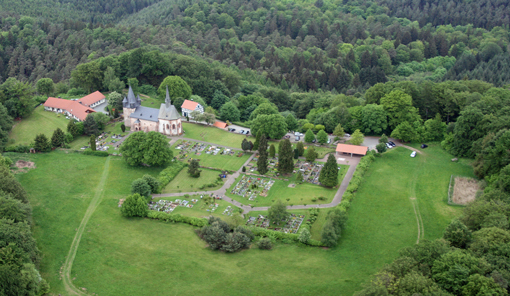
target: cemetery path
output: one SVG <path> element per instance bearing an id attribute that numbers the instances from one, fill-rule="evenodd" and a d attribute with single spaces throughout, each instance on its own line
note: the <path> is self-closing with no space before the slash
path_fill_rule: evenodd
<path id="1" fill-rule="evenodd" d="M 71 245 L 71 247 L 65 261 L 63 268 L 63 283 L 66 291 L 71 295 L 88 295 L 83 291 L 74 286 L 72 282 L 71 275 L 72 265 L 76 255 L 80 242 L 83 233 L 90 218 L 102 200 L 103 195 L 103 191 L 106 180 L 108 176 L 109 169 L 109 165 L 111 157 L 107 157 L 102 175 L 99 183 L 95 191 L 95 193 L 79 226 Z"/>
<path id="2" fill-rule="evenodd" d="M 352 178 L 356 168 L 358 164 L 361 159 L 360 157 L 349 157 L 348 160 L 338 160 L 337 162 L 341 164 L 348 164 L 349 168 L 340 185 L 338 190 L 335 195 L 331 203 L 326 204 L 312 205 L 301 205 L 287 206 L 287 209 L 292 210 L 302 209 L 319 208 L 328 208 L 337 206 L 341 202 L 343 194 L 344 194 L 350 181 Z M 244 211 L 243 214 L 246 214 L 251 211 L 267 211 L 270 207 L 257 207 L 249 208 L 243 207 Z"/>
<path id="3" fill-rule="evenodd" d="M 253 207 L 241 204 L 241 203 L 226 196 L 226 192 L 239 176 L 242 172 L 242 167 L 247 165 L 255 156 L 254 152 L 240 169 L 233 174 L 229 175 L 228 176 L 224 184 L 220 189 L 213 191 L 207 191 L 185 192 L 177 193 L 155 194 L 152 197 L 178 197 L 186 194 L 193 195 L 198 194 L 203 195 L 203 194 L 207 195 L 211 194 L 214 196 L 221 196 L 223 200 L 243 209 L 243 214 L 247 214 L 251 211 L 265 211 L 269 209 L 269 206 L 263 207 Z M 291 210 L 317 208 L 328 208 L 337 206 L 340 203 L 350 181 L 361 158 L 359 157 L 347 157 L 345 158 L 338 158 L 336 163 L 349 165 L 349 168 L 340 185 L 331 203 L 316 205 L 301 205 L 287 206 L 287 209 Z M 202 141 L 198 141 L 202 143 L 210 144 L 210 143 Z M 230 148 L 232 147 L 218 145 L 218 146 Z M 189 139 L 190 140 L 196 141 L 198 140 Z M 186 138 L 180 138 L 187 140 Z M 324 159 L 326 159 L 325 155 Z"/>

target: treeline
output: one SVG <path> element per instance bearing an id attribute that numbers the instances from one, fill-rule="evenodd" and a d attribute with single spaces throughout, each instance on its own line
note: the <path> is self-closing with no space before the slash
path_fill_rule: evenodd
<path id="1" fill-rule="evenodd" d="M 490 31 L 468 25 L 455 27 L 444 25 L 435 27 L 388 16 L 384 8 L 374 4 L 361 14 L 354 6 L 333 1 L 314 5 L 302 3 L 274 3 L 267 1 L 232 1 L 194 3 L 166 1 L 157 3 L 130 17 L 117 26 L 101 26 L 97 24 L 66 21 L 52 23 L 28 17 L 17 18 L 4 13 L 1 19 L 0 50 L 0 74 L 2 78 L 15 77 L 20 80 L 34 82 L 43 77 L 49 77 L 55 82 L 68 81 L 72 70 L 80 63 L 142 47 L 162 52 L 168 50 L 196 58 L 200 56 L 210 61 L 219 61 L 239 74 L 245 81 L 292 91 L 329 91 L 348 94 L 360 93 L 379 82 L 406 80 L 420 81 L 427 80 L 438 82 L 447 79 L 477 78 L 502 86 L 508 82 L 508 71 L 503 71 L 508 65 L 508 30 L 501 27 L 495 27 Z"/>
<path id="2" fill-rule="evenodd" d="M 144 8 L 160 1 L 160 0 L 82 0 L 33 0 L 29 1 L 9 0 L 0 0 L 0 10 L 3 11 L 15 12 L 17 14 L 43 18 L 52 21 L 60 21 L 77 26 L 82 26 L 86 23 L 101 23 L 105 24 L 117 21 L 130 14 L 136 13 Z"/>
<path id="3" fill-rule="evenodd" d="M 8 157 L 4 157 L 0 155 L 0 263 L 0 295 L 42 295 L 49 292 L 49 286 L 46 281 L 42 278 L 38 270 L 41 254 L 32 235 L 31 229 L 32 223 L 32 209 L 29 203 L 26 192 L 18 181 L 11 173 L 9 168 L 12 162 Z"/>
<path id="4" fill-rule="evenodd" d="M 502 0 L 476 0 L 472 1 L 452 0 L 424 0 L 420 1 L 402 0 L 379 0 L 378 3 L 389 8 L 389 15 L 418 21 L 421 26 L 431 23 L 434 26 L 449 24 L 456 26 L 472 25 L 476 27 L 484 28 L 490 30 L 497 26 L 507 26 L 510 21 L 510 6 L 508 1 Z"/>

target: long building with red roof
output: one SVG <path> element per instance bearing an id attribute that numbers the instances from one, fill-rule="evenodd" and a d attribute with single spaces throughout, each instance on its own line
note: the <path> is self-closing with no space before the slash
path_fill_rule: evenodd
<path id="1" fill-rule="evenodd" d="M 91 113 L 95 112 L 95 110 L 83 105 L 77 101 L 68 100 L 59 98 L 49 97 L 44 104 L 44 108 L 46 111 L 50 111 L 58 113 L 62 113 L 79 121 L 84 121 L 87 115 Z"/>

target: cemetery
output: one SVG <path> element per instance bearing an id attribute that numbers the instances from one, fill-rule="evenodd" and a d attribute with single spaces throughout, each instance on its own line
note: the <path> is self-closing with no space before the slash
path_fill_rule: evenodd
<path id="1" fill-rule="evenodd" d="M 238 170 L 250 156 L 250 153 L 246 153 L 241 150 L 226 148 L 210 144 L 201 143 L 188 140 L 178 140 L 172 147 L 174 152 L 174 156 L 180 161 L 189 162 L 193 159 L 200 159 L 200 166 L 229 170 Z"/>
<path id="2" fill-rule="evenodd" d="M 295 163 L 295 173 L 300 172 L 302 173 L 303 179 L 304 182 L 308 182 L 316 185 L 320 185 L 319 178 L 320 173 L 324 165 L 316 162 L 312 163 L 307 162 L 302 160 L 299 160 L 299 161 Z"/>
<path id="3" fill-rule="evenodd" d="M 170 193 L 191 192 L 201 190 L 215 190 L 220 188 L 223 184 L 223 180 L 219 178 L 221 172 L 216 170 L 205 169 L 201 169 L 200 177 L 196 178 L 191 177 L 188 173 L 187 168 L 183 168 L 177 175 L 169 184 L 162 189 L 162 193 Z"/>
<path id="4" fill-rule="evenodd" d="M 243 175 L 236 185 L 230 192 L 236 195 L 241 196 L 251 201 L 255 200 L 258 196 L 262 196 L 267 197 L 269 191 L 274 184 L 275 180 L 245 175 Z"/>
<path id="5" fill-rule="evenodd" d="M 238 208 L 223 200 L 215 199 L 209 195 L 198 194 L 189 196 L 189 195 L 180 196 L 173 200 L 166 198 L 167 199 L 154 200 L 149 203 L 149 210 L 160 211 L 167 213 L 178 214 L 196 217 L 207 217 L 212 215 L 224 219 L 236 213 L 240 212 Z"/>
<path id="6" fill-rule="evenodd" d="M 276 157 L 272 158 L 268 158 L 268 171 L 265 175 L 269 176 L 270 177 L 278 177 L 279 175 L 277 168 L 278 163 L 278 159 L 279 158 Z M 256 155 L 249 163 L 246 167 L 248 173 L 259 174 L 257 170 L 257 162 L 258 158 Z"/>
<path id="7" fill-rule="evenodd" d="M 256 217 L 250 216 L 246 222 L 246 226 L 260 227 L 282 232 L 287 233 L 297 233 L 301 225 L 305 219 L 305 215 L 291 213 L 286 220 L 279 224 L 284 226 L 282 228 L 281 226 L 273 227 L 276 225 L 271 226 L 271 221 L 265 216 L 260 214 Z"/>

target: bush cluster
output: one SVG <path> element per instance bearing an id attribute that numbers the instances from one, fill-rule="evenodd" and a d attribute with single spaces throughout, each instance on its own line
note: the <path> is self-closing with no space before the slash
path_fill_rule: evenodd
<path id="1" fill-rule="evenodd" d="M 9 146 L 5 147 L 5 152 L 10 152 L 25 153 L 29 153 L 31 147 L 26 145 L 18 144 L 20 145 L 13 146 Z"/>
<path id="2" fill-rule="evenodd" d="M 253 234 L 249 229 L 239 226 L 233 229 L 225 222 L 218 218 L 214 217 L 210 217 L 207 225 L 203 227 L 198 233 L 201 238 L 208 243 L 210 248 L 214 250 L 219 250 L 227 252 L 235 252 L 240 250 L 249 248 L 251 242 L 254 238 Z"/>
<path id="3" fill-rule="evenodd" d="M 109 155 L 110 154 L 106 151 L 98 151 L 86 150 L 82 153 L 85 155 L 89 155 L 103 157 L 108 157 Z"/>
<path id="4" fill-rule="evenodd" d="M 277 240 L 299 242 L 299 235 L 297 234 L 285 233 L 257 227 L 250 227 L 250 229 L 255 236 L 266 237 L 271 238 L 269 239 Z M 321 242 L 313 239 L 309 239 L 306 243 L 307 245 L 314 246 L 322 246 Z"/>

